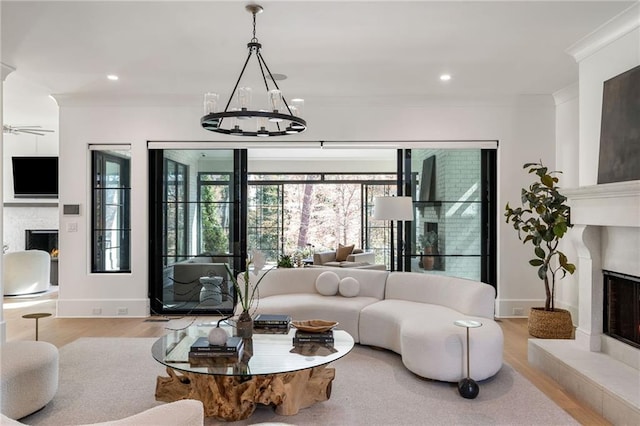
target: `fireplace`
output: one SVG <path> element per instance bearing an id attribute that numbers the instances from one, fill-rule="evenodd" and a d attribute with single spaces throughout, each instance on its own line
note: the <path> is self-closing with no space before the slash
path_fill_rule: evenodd
<path id="1" fill-rule="evenodd" d="M 640 348 L 640 277 L 637 277 L 610 271 L 603 270 L 604 282 L 604 304 L 603 333 L 637 348 Z"/>
<path id="2" fill-rule="evenodd" d="M 25 232 L 25 250 L 42 250 L 51 254 L 58 249 L 58 230 L 31 230 L 27 229 Z"/>
<path id="3" fill-rule="evenodd" d="M 25 250 L 42 250 L 48 252 L 51 256 L 51 266 L 50 281 L 52 285 L 58 285 L 58 230 L 41 230 L 27 229 L 25 232 Z"/>

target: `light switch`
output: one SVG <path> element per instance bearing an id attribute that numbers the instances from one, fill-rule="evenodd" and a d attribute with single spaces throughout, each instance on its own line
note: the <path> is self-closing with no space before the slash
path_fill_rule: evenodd
<path id="1" fill-rule="evenodd" d="M 71 223 L 67 223 L 67 232 L 77 232 L 78 228 L 78 224 L 75 222 L 69 222 Z"/>

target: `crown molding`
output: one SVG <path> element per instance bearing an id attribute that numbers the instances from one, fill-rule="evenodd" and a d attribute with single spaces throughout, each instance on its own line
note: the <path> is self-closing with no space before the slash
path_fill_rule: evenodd
<path id="1" fill-rule="evenodd" d="M 552 94 L 555 102 L 556 106 L 560 105 L 578 98 L 579 94 L 579 86 L 577 82 L 557 91 Z"/>
<path id="2" fill-rule="evenodd" d="M 630 7 L 599 27 L 595 30 L 565 50 L 571 56 L 578 62 L 593 54 L 604 47 L 634 30 L 640 26 L 640 2 L 636 2 Z"/>
<path id="3" fill-rule="evenodd" d="M 1 81 L 4 82 L 7 76 L 12 72 L 16 70 L 17 69 L 11 66 L 0 62 L 1 74 Z"/>

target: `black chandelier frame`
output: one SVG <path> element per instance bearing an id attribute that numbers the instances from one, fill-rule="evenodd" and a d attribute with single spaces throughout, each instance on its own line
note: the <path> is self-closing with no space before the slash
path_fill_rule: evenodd
<path id="1" fill-rule="evenodd" d="M 307 124 L 305 120 L 293 114 L 283 94 L 282 101 L 289 114 L 282 113 L 278 111 L 250 110 L 244 107 L 239 110 L 229 111 L 229 107 L 241 81 L 251 57 L 255 54 L 265 86 L 267 93 L 271 90 L 267 80 L 267 76 L 273 83 L 276 89 L 280 89 L 260 51 L 262 46 L 256 37 L 256 14 L 263 11 L 262 6 L 254 4 L 246 5 L 246 10 L 253 14 L 253 37 L 247 45 L 249 53 L 227 102 L 223 112 L 210 113 L 205 115 L 201 118 L 201 124 L 204 129 L 218 133 L 237 136 L 266 137 L 298 134 L 306 130 Z M 230 128 L 222 128 L 224 119 L 250 119 L 264 117 L 270 122 L 275 122 L 277 130 L 269 130 L 266 126 L 256 131 L 243 130 L 238 124 Z M 289 125 L 285 127 L 281 126 L 282 121 L 290 121 Z"/>

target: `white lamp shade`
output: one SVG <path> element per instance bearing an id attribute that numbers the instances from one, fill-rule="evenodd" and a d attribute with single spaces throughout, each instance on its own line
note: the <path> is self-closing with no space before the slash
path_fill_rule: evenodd
<path id="1" fill-rule="evenodd" d="M 374 198 L 373 217 L 374 219 L 383 220 L 387 220 L 410 221 L 414 219 L 412 200 L 412 197 L 401 197 L 383 196 Z"/>

